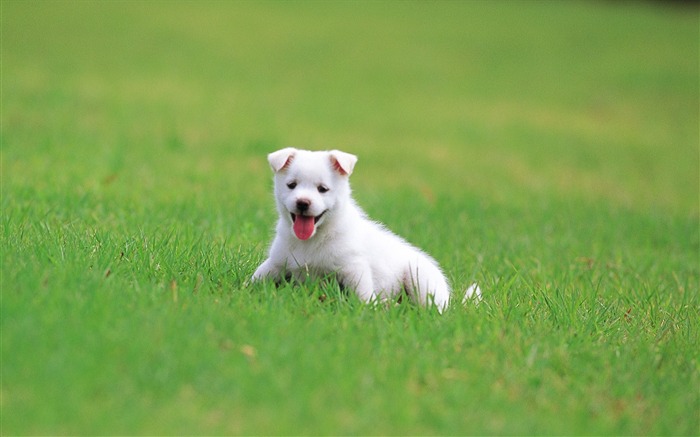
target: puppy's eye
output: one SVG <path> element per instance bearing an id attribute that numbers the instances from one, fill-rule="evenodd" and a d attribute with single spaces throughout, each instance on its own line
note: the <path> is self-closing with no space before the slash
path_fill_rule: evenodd
<path id="1" fill-rule="evenodd" d="M 295 182 L 291 182 L 287 184 L 287 187 L 291 190 L 293 190 L 297 185 L 297 183 Z"/>
<path id="2" fill-rule="evenodd" d="M 319 185 L 317 188 L 319 193 L 325 193 L 329 191 L 329 188 L 324 185 Z"/>

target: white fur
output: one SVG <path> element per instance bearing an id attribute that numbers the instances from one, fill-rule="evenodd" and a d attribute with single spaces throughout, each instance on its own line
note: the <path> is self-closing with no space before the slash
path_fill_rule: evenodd
<path id="1" fill-rule="evenodd" d="M 351 288 L 366 303 L 398 296 L 404 289 L 413 300 L 423 305 L 433 304 L 442 312 L 450 303 L 450 290 L 445 277 L 435 260 L 379 224 L 368 219 L 352 198 L 348 179 L 358 158 L 353 155 L 338 151 L 315 152 L 286 148 L 270 154 L 268 160 L 275 174 L 275 196 L 279 217 L 268 259 L 261 264 L 253 275 L 253 281 L 268 278 L 279 280 L 289 275 L 298 280 L 304 280 L 307 276 L 321 278 L 334 273 L 342 285 Z M 294 233 L 292 214 L 319 217 L 310 237 L 304 241 Z M 481 299 L 481 290 L 474 284 L 466 291 L 463 301 L 473 298 Z M 304 212 L 299 210 L 299 201 L 309 207 Z"/>

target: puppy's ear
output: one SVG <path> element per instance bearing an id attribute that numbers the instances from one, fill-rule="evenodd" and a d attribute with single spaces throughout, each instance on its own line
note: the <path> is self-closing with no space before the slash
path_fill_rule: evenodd
<path id="1" fill-rule="evenodd" d="M 277 172 L 287 167 L 292 161 L 297 150 L 294 148 L 284 148 L 268 155 L 268 160 L 274 172 Z"/>
<path id="2" fill-rule="evenodd" d="M 336 150 L 329 151 L 331 162 L 332 167 L 342 175 L 350 175 L 353 170 L 358 158 L 354 155 L 340 151 Z"/>

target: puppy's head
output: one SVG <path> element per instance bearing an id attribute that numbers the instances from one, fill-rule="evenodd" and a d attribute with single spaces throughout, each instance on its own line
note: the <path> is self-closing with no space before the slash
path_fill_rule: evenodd
<path id="1" fill-rule="evenodd" d="M 275 197 L 280 216 L 289 223 L 296 237 L 301 240 L 307 240 L 315 235 L 318 230 L 339 205 L 351 197 L 348 178 L 352 171 L 357 160 L 356 156 L 336 150 L 314 152 L 288 148 L 268 154 L 268 160 L 275 174 Z"/>

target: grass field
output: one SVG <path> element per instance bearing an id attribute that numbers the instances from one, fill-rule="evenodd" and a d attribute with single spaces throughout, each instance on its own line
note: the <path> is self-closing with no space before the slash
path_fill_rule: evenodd
<path id="1" fill-rule="evenodd" d="M 157 434 L 518 434 L 699 435 L 700 431 L 700 279 L 698 7 L 650 2 L 35 2 L 2 0 L 2 217 L 1 222 L 2 434 Z M 247 285 L 247 279 L 264 258 L 275 220 L 267 153 L 288 145 L 353 152 L 360 158 L 352 178 L 356 198 L 369 214 L 437 258 L 458 291 L 477 280 L 484 290 L 484 303 L 439 314 L 407 304 L 373 309 L 340 292 L 337 284 Z"/>

